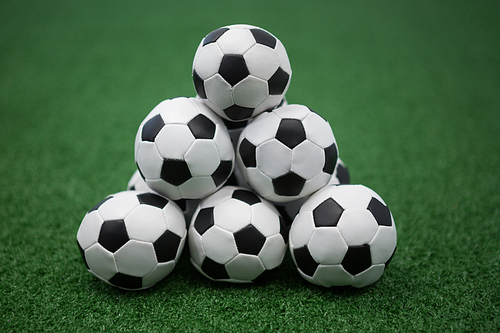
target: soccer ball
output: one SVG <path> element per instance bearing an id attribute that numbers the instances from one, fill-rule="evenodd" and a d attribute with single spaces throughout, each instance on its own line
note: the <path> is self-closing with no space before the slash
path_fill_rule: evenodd
<path id="1" fill-rule="evenodd" d="M 314 194 L 303 204 L 290 229 L 289 247 L 294 262 L 301 276 L 309 282 L 326 287 L 350 285 L 359 288 L 372 284 L 380 278 L 395 252 L 397 240 L 396 227 L 391 212 L 381 197 L 372 190 L 362 185 L 329 185 Z"/>
<path id="2" fill-rule="evenodd" d="M 184 216 L 187 224 L 189 222 L 192 216 L 200 201 L 199 199 L 180 199 L 173 201 L 178 205 L 182 212 Z M 127 186 L 127 190 L 133 190 L 147 192 L 152 192 L 159 195 L 161 195 L 149 188 L 144 180 L 140 175 L 139 170 L 135 170 L 130 179 Z"/>
<path id="3" fill-rule="evenodd" d="M 233 186 L 224 186 L 218 191 L 201 201 L 191 221 L 188 239 L 191 258 L 192 263 L 196 269 L 211 280 L 238 283 L 249 283 L 264 279 L 268 274 L 280 265 L 286 252 L 288 231 L 279 214 L 273 206 L 250 190 Z"/>
<path id="4" fill-rule="evenodd" d="M 288 202 L 308 196 L 328 183 L 334 171 L 339 153 L 333 132 L 328 122 L 319 115 L 305 106 L 293 104 L 262 113 L 251 121 L 241 133 L 238 143 L 236 157 L 238 165 L 246 182 L 261 196 L 273 202 Z"/>
<path id="5" fill-rule="evenodd" d="M 186 199 L 200 199 L 210 194 L 222 186 L 231 174 L 234 164 L 234 151 L 228 131 L 221 118 L 214 113 L 199 99 L 180 97 L 163 101 L 153 109 L 140 125 L 135 141 L 135 160 L 142 177 L 149 188 L 173 200 Z"/>
<path id="6" fill-rule="evenodd" d="M 183 249 L 187 232 L 184 217 L 178 206 L 172 201 L 150 192 L 124 191 L 109 196 L 94 207 L 85 215 L 77 233 L 77 243 L 84 261 L 89 272 L 109 284 L 126 290 L 138 290 L 151 287 L 172 272 Z"/>
<path id="7" fill-rule="evenodd" d="M 243 121 L 251 118 L 262 112 L 273 108 L 280 104 L 289 86 L 292 72 L 287 53 L 282 43 L 274 36 L 265 30 L 258 27 L 247 25 L 231 25 L 213 31 L 203 38 L 194 56 L 192 75 L 197 96 L 201 98 L 220 116 L 231 121 Z"/>

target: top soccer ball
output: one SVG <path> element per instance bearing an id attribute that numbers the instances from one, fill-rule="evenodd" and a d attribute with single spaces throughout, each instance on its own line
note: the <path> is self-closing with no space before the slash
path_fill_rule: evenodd
<path id="1" fill-rule="evenodd" d="M 258 27 L 247 25 L 232 25 L 217 29 L 208 34 L 201 42 L 194 56 L 193 69 L 193 80 L 197 95 L 205 101 L 207 105 L 223 118 L 233 121 L 243 121 L 255 116 L 263 111 L 271 109 L 279 105 L 288 89 L 292 72 L 286 51 L 282 43 L 270 33 Z"/>

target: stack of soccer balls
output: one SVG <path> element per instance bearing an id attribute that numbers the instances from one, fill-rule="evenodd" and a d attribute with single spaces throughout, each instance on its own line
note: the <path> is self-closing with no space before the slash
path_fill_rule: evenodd
<path id="1" fill-rule="evenodd" d="M 135 159 L 137 170 L 129 181 L 128 190 L 108 196 L 85 215 L 77 234 L 77 242 L 88 271 L 111 285 L 130 290 L 144 289 L 152 286 L 172 272 L 188 239 L 191 262 L 198 271 L 211 280 L 241 283 L 255 282 L 266 278 L 280 266 L 288 248 L 301 276 L 308 281 L 325 287 L 348 285 L 362 287 L 373 283 L 381 277 L 396 248 L 396 231 L 393 218 L 386 204 L 375 192 L 362 185 L 350 185 L 347 170 L 338 157 L 337 143 L 329 123 L 318 114 L 304 105 L 288 105 L 285 98 L 292 72 L 286 51 L 282 43 L 270 33 L 258 27 L 246 25 L 233 25 L 214 30 L 203 38 L 194 56 L 192 76 L 197 96 L 193 98 L 181 97 L 166 100 L 157 105 L 140 124 L 135 140 Z"/>

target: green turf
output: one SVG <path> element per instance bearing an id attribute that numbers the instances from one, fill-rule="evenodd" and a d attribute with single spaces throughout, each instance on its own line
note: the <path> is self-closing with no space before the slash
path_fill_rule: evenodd
<path id="1" fill-rule="evenodd" d="M 235 2 L 212 1 L 180 2 L 92 1 L 2 1 L 0 9 L 0 332 L 79 331 L 366 331 L 500 331 L 500 24 L 500 4 L 496 1 L 455 1 L 297 2 L 280 0 Z M 190 77 L 192 58 L 201 38 L 216 27 L 234 23 L 250 23 L 267 29 L 279 37 L 286 47 L 294 70 L 287 101 L 308 105 L 330 121 L 339 144 L 340 155 L 350 170 L 352 181 L 372 187 L 391 207 L 398 229 L 398 251 L 379 283 L 363 289 L 315 287 L 301 279 L 288 255 L 277 276 L 263 285 L 241 286 L 212 283 L 194 270 L 185 251 L 172 275 L 151 289 L 141 292 L 122 292 L 99 281 L 86 272 L 76 245 L 76 231 L 86 211 L 107 195 L 124 189 L 135 167 L 133 159 L 133 142 L 139 122 L 162 99 L 195 94 Z"/>

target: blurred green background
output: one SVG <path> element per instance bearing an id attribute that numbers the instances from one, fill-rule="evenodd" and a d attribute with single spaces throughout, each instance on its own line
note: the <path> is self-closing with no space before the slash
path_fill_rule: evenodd
<path id="1" fill-rule="evenodd" d="M 0 3 L 0 328 L 1 332 L 86 331 L 488 331 L 500 331 L 500 172 L 500 3 L 496 1 L 248 1 L 242 2 L 210 1 L 4 1 Z M 192 267 L 186 250 L 174 272 L 157 286 L 143 292 L 121 292 L 88 275 L 76 247 L 76 231 L 86 211 L 109 194 L 124 190 L 134 170 L 133 146 L 136 130 L 147 113 L 163 99 L 194 95 L 191 74 L 192 58 L 201 39 L 217 27 L 242 22 L 263 27 L 278 37 L 287 49 L 293 71 L 287 102 L 307 105 L 329 120 L 338 141 L 340 156 L 349 169 L 352 182 L 367 185 L 380 194 L 391 208 L 398 228 L 398 251 L 379 283 L 363 289 L 316 287 L 301 279 L 288 255 L 275 278 L 262 285 L 238 286 L 209 282 Z"/>

